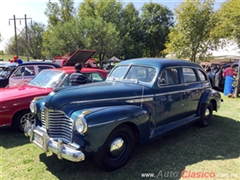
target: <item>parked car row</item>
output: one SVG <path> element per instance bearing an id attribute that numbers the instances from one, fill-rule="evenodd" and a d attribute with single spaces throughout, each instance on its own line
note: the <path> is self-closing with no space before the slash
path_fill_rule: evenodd
<path id="1" fill-rule="evenodd" d="M 221 96 L 219 92 L 212 89 L 209 78 L 200 65 L 188 61 L 152 58 L 140 58 L 121 62 L 114 67 L 107 77 L 105 81 L 98 76 L 91 73 L 91 81 L 103 81 L 94 83 L 77 86 L 70 86 L 66 87 L 68 83 L 66 78 L 67 70 L 61 71 L 60 69 L 43 71 L 26 86 L 17 89 L 13 89 L 14 93 L 33 94 L 27 101 L 31 112 L 28 111 L 32 118 L 26 118 L 23 121 L 19 120 L 17 126 L 23 122 L 25 135 L 30 137 L 30 141 L 47 153 L 49 151 L 57 155 L 59 159 L 64 159 L 75 162 L 81 162 L 88 156 L 94 156 L 97 163 L 103 169 L 111 171 L 124 166 L 129 160 L 134 149 L 135 143 L 147 144 L 160 137 L 170 132 L 192 123 L 197 123 L 200 127 L 205 127 L 209 125 L 213 111 L 218 111 L 221 104 Z M 14 102 L 13 98 L 10 102 L 1 107 L 0 112 L 2 113 L 10 108 L 15 109 L 22 100 L 16 103 L 15 107 L 7 107 Z M 51 77 L 57 77 L 58 80 L 51 84 Z M 42 88 L 41 93 L 35 94 L 37 88 Z M 10 114 L 4 117 L 9 118 Z M 7 98 L 11 99 L 10 94 Z"/>
<path id="2" fill-rule="evenodd" d="M 38 96 L 45 96 L 54 90 L 58 88 L 69 86 L 69 78 L 70 74 L 74 72 L 74 67 L 63 67 L 65 68 L 51 69 L 43 70 L 34 78 L 27 84 L 21 86 L 17 86 L 9 88 L 4 88 L 0 89 L 1 100 L 0 101 L 0 116 L 1 118 L 0 127 L 12 126 L 14 129 L 23 131 L 26 121 L 29 120 L 32 124 L 36 123 L 36 119 L 33 113 L 31 113 L 29 107 L 31 100 Z M 86 75 L 88 79 L 87 83 L 90 83 L 104 81 L 107 75 L 107 72 L 99 69 L 83 68 L 82 73 Z"/>

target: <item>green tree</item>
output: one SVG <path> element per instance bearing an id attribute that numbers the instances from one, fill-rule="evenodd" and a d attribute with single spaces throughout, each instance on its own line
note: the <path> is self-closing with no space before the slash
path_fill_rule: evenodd
<path id="1" fill-rule="evenodd" d="M 239 11 L 240 7 L 240 3 L 239 0 L 228 0 L 222 4 L 220 9 L 216 12 L 216 16 L 218 19 L 217 25 L 213 31 L 212 33 L 219 38 L 224 38 L 231 39 L 237 42 L 239 47 L 240 47 L 240 15 Z M 239 61 L 238 78 L 239 78 L 237 82 L 234 94 L 236 97 L 239 96 L 240 90 L 240 63 Z"/>
<path id="2" fill-rule="evenodd" d="M 79 48 L 85 48 L 84 41 L 86 37 L 87 30 L 86 28 L 86 24 L 87 22 L 81 18 L 74 18 L 74 19 L 70 21 L 63 24 L 59 24 L 54 27 L 55 28 L 50 28 L 45 32 L 43 37 L 44 41 L 43 45 L 44 47 L 44 55 L 50 57 L 52 57 L 56 55 L 62 55 L 68 52 L 72 52 Z"/>
<path id="3" fill-rule="evenodd" d="M 220 38 L 227 38 L 236 40 L 240 47 L 240 15 L 239 11 L 240 5 L 239 0 L 227 0 L 227 1 L 221 4 L 221 8 L 220 8 L 216 11 L 217 23 L 212 33 L 216 36 Z"/>
<path id="4" fill-rule="evenodd" d="M 120 31 L 120 35 L 122 43 L 122 50 L 121 57 L 124 59 L 134 58 L 138 57 L 142 57 L 143 53 L 141 41 L 142 35 L 141 37 L 141 33 L 140 22 L 139 13 L 135 8 L 133 4 L 134 3 L 128 3 L 123 10 L 122 15 L 121 25 L 122 24 L 119 29 Z"/>
<path id="5" fill-rule="evenodd" d="M 51 0 L 49 0 L 48 4 L 47 2 L 47 7 L 44 13 L 48 18 L 48 25 L 52 26 L 56 26 L 59 23 L 64 23 L 72 20 L 75 15 L 76 11 L 74 7 L 74 1 L 72 0 L 59 0 L 59 3 L 55 2 L 51 2 Z"/>
<path id="6" fill-rule="evenodd" d="M 88 23 L 86 23 L 86 31 L 87 31 L 85 44 L 88 49 L 92 49 L 96 50 L 99 57 L 98 56 L 100 63 L 104 58 L 109 58 L 119 53 L 119 49 L 121 46 L 119 34 L 119 32 L 116 28 L 111 22 L 107 22 L 105 21 L 100 17 L 93 18 L 91 17 L 84 20 Z"/>
<path id="7" fill-rule="evenodd" d="M 122 2 L 115 0 L 82 0 L 84 1 L 80 3 L 78 10 L 78 15 L 81 17 L 91 17 L 95 18 L 100 17 L 104 20 L 102 21 L 110 22 L 115 25 L 119 28 L 121 21 L 121 14 L 123 6 L 122 8 Z"/>
<path id="8" fill-rule="evenodd" d="M 151 3 L 144 4 L 142 8 L 142 12 L 140 16 L 141 23 L 141 27 L 143 38 L 142 36 L 142 41 L 144 48 L 147 52 L 146 53 L 147 56 L 153 57 L 160 56 L 164 56 L 163 51 L 165 48 L 166 38 L 169 34 L 170 28 L 173 24 L 173 13 L 166 7 L 159 4 L 150 2 Z"/>
<path id="9" fill-rule="evenodd" d="M 26 30 L 22 31 L 22 33 L 18 35 L 18 52 L 19 56 L 27 56 L 27 52 L 32 58 L 36 59 L 39 58 L 43 58 L 42 54 L 41 53 L 43 45 L 42 44 L 43 39 L 42 38 L 43 34 L 45 30 L 45 25 L 41 23 L 34 22 L 30 24 L 28 24 L 28 43 L 26 40 Z M 16 52 L 16 48 L 15 37 L 13 36 L 8 40 L 6 48 L 6 52 L 9 54 L 15 54 Z"/>
<path id="10" fill-rule="evenodd" d="M 214 14 L 213 6 L 214 4 L 214 0 L 186 0 L 182 3 L 175 9 L 176 13 L 176 18 L 177 24 L 171 30 L 168 36 L 169 40 L 166 44 L 167 49 L 164 51 L 167 53 L 174 54 L 178 58 L 186 58 L 190 60 L 195 62 L 197 57 L 201 60 L 209 58 L 211 54 L 207 51 L 215 46 L 214 45 L 213 40 L 211 36 L 211 30 L 215 27 L 216 21 Z"/>
<path id="11" fill-rule="evenodd" d="M 38 59 L 43 58 L 42 52 L 43 50 L 43 35 L 45 31 L 45 25 L 41 23 L 33 22 L 33 23 L 29 25 L 28 30 L 28 37 L 27 50 L 30 56 L 34 58 L 34 59 Z"/>
<path id="12" fill-rule="evenodd" d="M 22 33 L 18 35 L 18 55 L 21 56 L 26 56 L 26 40 L 24 32 L 26 31 L 22 31 Z M 6 49 L 5 49 L 7 54 L 16 54 L 16 43 L 15 38 L 13 35 L 11 38 L 7 40 L 6 45 Z"/>

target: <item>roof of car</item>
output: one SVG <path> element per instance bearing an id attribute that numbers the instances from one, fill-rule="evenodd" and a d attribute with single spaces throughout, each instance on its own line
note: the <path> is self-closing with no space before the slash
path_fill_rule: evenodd
<path id="1" fill-rule="evenodd" d="M 59 68 L 63 67 L 59 65 L 60 64 L 49 62 L 25 62 L 21 64 L 19 64 L 19 66 L 32 65 L 51 65 L 55 67 L 55 68 Z"/>
<path id="2" fill-rule="evenodd" d="M 0 62 L 0 66 L 3 67 L 17 66 L 19 64 L 15 63 L 5 62 Z"/>
<path id="3" fill-rule="evenodd" d="M 140 65 L 144 65 L 158 67 L 162 67 L 164 68 L 170 66 L 190 66 L 201 67 L 198 64 L 187 60 L 172 59 L 164 58 L 139 58 L 137 59 L 131 59 L 120 62 L 118 65 L 135 64 Z"/>

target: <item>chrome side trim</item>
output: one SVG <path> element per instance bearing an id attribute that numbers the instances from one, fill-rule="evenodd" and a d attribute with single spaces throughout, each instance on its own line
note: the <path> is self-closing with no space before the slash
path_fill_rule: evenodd
<path id="1" fill-rule="evenodd" d="M 125 117 L 120 119 L 119 119 L 105 122 L 92 125 L 88 125 L 89 128 L 93 127 L 100 126 L 112 123 L 117 121 L 121 121 L 127 119 L 127 117 Z"/>
<path id="2" fill-rule="evenodd" d="M 182 93 L 193 90 L 203 90 L 203 88 L 193 88 L 191 89 L 181 90 L 172 92 L 162 93 L 155 94 L 155 96 L 167 95 L 172 94 L 178 93 Z"/>
<path id="3" fill-rule="evenodd" d="M 70 104 L 78 104 L 83 103 L 96 102 L 107 101 L 122 100 L 128 100 L 135 99 L 139 98 L 139 99 L 143 98 L 154 97 L 154 95 L 145 95 L 143 96 L 136 96 L 124 97 L 114 98 L 100 99 L 92 100 L 76 101 L 70 102 Z"/>
<path id="4" fill-rule="evenodd" d="M 153 101 L 153 98 L 140 98 L 142 99 L 138 99 L 126 100 L 127 103 L 133 103 L 146 102 Z"/>
<path id="5" fill-rule="evenodd" d="M 172 94 L 178 93 L 182 93 L 187 92 L 185 90 L 182 90 L 178 91 L 170 92 L 164 93 L 160 93 L 154 95 L 156 96 L 160 96 Z"/>
<path id="6" fill-rule="evenodd" d="M 4 125 L 0 125 L 0 127 L 6 127 L 12 125 L 10 124 L 2 124 Z"/>
<path id="7" fill-rule="evenodd" d="M 201 90 L 204 88 L 192 88 L 190 89 L 186 89 L 186 91 Z"/>

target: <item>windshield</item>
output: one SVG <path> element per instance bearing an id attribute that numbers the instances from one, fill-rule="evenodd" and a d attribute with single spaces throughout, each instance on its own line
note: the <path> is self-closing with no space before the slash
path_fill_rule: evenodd
<path id="1" fill-rule="evenodd" d="M 46 88 L 54 88 L 58 87 L 61 83 L 65 76 L 65 72 L 61 71 L 53 70 L 42 70 L 35 78 L 31 80 L 28 84 L 36 86 L 38 86 Z"/>
<path id="2" fill-rule="evenodd" d="M 10 66 L 8 67 L 0 67 L 0 76 L 3 78 L 9 78 L 9 77 L 11 73 L 15 68 L 14 66 Z"/>
<path id="3" fill-rule="evenodd" d="M 156 69 L 152 67 L 145 66 L 141 66 L 134 65 L 130 66 L 119 66 L 117 67 L 113 70 L 108 78 L 108 80 L 132 80 L 137 81 L 135 80 L 142 82 L 149 83 L 153 81 L 155 76 L 156 76 Z"/>

